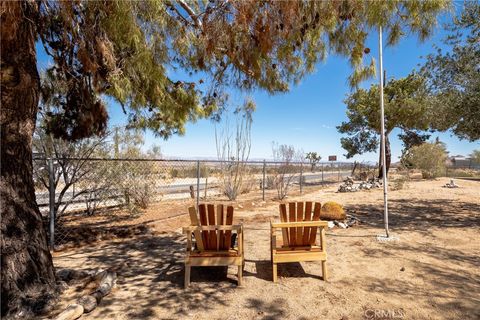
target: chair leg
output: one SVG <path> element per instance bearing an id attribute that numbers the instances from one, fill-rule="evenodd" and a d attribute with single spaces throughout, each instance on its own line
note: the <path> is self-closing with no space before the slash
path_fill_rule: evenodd
<path id="1" fill-rule="evenodd" d="M 185 277 L 184 284 L 185 288 L 189 287 L 190 283 L 190 279 L 191 267 L 190 265 L 185 264 Z"/>
<path id="2" fill-rule="evenodd" d="M 243 282 L 243 265 L 239 265 L 241 266 L 238 266 L 238 286 L 242 286 Z"/>
<path id="3" fill-rule="evenodd" d="M 327 281 L 328 276 L 327 269 L 326 261 L 324 261 L 326 260 L 322 261 L 322 276 L 324 281 Z"/>
<path id="4" fill-rule="evenodd" d="M 277 282 L 277 265 L 276 263 L 272 263 L 272 267 L 273 281 L 274 283 Z"/>

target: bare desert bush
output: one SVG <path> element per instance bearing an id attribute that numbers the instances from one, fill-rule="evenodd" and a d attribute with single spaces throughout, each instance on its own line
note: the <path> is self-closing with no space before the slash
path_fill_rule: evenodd
<path id="1" fill-rule="evenodd" d="M 120 191 L 123 202 L 122 204 L 126 206 L 131 213 L 139 213 L 142 209 L 146 209 L 153 200 L 158 186 L 159 175 L 155 171 L 155 161 L 123 161 L 121 162 L 114 162 L 116 166 L 115 171 L 117 171 L 115 183 Z"/>
<path id="2" fill-rule="evenodd" d="M 409 176 L 407 175 L 402 175 L 393 180 L 393 185 L 392 189 L 395 190 L 401 190 L 407 187 L 409 179 Z"/>
<path id="3" fill-rule="evenodd" d="M 270 190 L 275 189 L 275 175 L 268 175 L 266 178 L 265 185 L 265 189 Z"/>
<path id="4" fill-rule="evenodd" d="M 278 143 L 273 143 L 272 146 L 273 157 L 275 161 L 279 163 L 279 165 L 275 171 L 273 183 L 277 191 L 277 196 L 279 200 L 284 199 L 288 194 L 290 187 L 294 181 L 295 177 L 299 174 L 301 169 L 295 161 L 303 161 L 303 151 L 295 150 L 294 146 L 284 145 L 278 145 Z"/>
<path id="5" fill-rule="evenodd" d="M 118 199 L 117 192 L 115 188 L 116 184 L 111 182 L 117 178 L 117 172 L 112 168 L 111 163 L 104 161 L 89 161 L 86 165 L 88 168 L 88 173 L 78 182 L 76 186 L 83 194 L 83 200 L 86 210 L 86 214 L 91 215 L 95 214 L 100 207 L 109 206 L 114 206 L 119 204 Z"/>
<path id="6" fill-rule="evenodd" d="M 95 181 L 94 193 L 98 194 L 103 194 L 104 190 L 108 188 L 108 184 L 103 179 L 95 179 L 98 164 L 92 163 L 88 158 L 98 156 L 104 156 L 108 149 L 106 142 L 107 135 L 85 139 L 75 142 L 68 142 L 61 139 L 57 139 L 45 132 L 41 116 L 33 138 L 33 145 L 36 152 L 44 156 L 33 161 L 33 174 L 34 180 L 37 186 L 41 186 L 45 193 L 50 189 L 50 177 L 53 184 L 52 188 L 55 193 L 55 199 L 53 208 L 55 217 L 61 217 L 71 205 L 84 199 L 87 203 L 87 207 L 91 202 L 86 199 L 97 199 L 98 196 L 93 197 L 90 193 L 91 189 L 83 187 L 88 182 Z M 90 206 L 91 210 L 95 206 Z"/>
<path id="7" fill-rule="evenodd" d="M 377 169 L 374 167 L 368 165 L 368 164 L 355 161 L 353 167 L 352 171 L 351 176 L 356 180 L 366 181 L 370 179 L 374 179 L 377 175 Z"/>
<path id="8" fill-rule="evenodd" d="M 258 179 L 256 179 L 254 174 L 249 170 L 246 171 L 248 171 L 243 180 L 243 182 L 241 190 L 241 194 L 246 194 L 250 192 L 255 189 L 258 185 Z"/>
<path id="9" fill-rule="evenodd" d="M 227 116 L 223 125 L 219 132 L 215 131 L 217 154 L 218 160 L 220 160 L 220 186 L 223 193 L 227 196 L 229 200 L 235 200 L 239 194 L 243 193 L 246 189 L 244 185 L 244 179 L 248 172 L 248 165 L 247 163 L 251 148 L 251 136 L 252 114 L 254 107 L 253 102 L 248 100 L 244 105 L 235 111 L 235 123 L 233 133 Z"/>

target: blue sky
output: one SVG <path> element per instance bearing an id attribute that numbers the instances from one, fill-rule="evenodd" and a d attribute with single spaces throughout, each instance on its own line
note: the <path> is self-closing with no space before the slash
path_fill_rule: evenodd
<path id="1" fill-rule="evenodd" d="M 294 146 L 307 152 L 312 151 L 318 152 L 324 161 L 330 155 L 337 155 L 339 160 L 345 160 L 340 143 L 341 136 L 335 127 L 346 119 L 345 106 L 342 101 L 350 91 L 347 80 L 351 70 L 346 59 L 338 56 L 331 56 L 323 63 L 318 64 L 315 72 L 304 78 L 300 84 L 291 88 L 290 92 L 272 96 L 262 92 L 255 92 L 251 95 L 257 104 L 257 109 L 253 116 L 251 159 L 270 159 L 272 155 L 271 141 Z M 160 145 L 163 156 L 171 158 L 179 157 L 216 158 L 215 135 L 215 124 L 209 120 L 202 120 L 195 123 L 188 123 L 185 136 L 174 136 L 165 141 L 146 132 L 146 147 L 155 144 Z M 433 52 L 433 44 L 440 44 L 444 34 L 440 27 L 428 41 L 421 43 L 414 37 L 404 38 L 397 46 L 384 48 L 384 67 L 387 72 L 387 77 L 404 77 L 422 61 L 421 57 Z M 461 141 L 448 132 L 446 133 L 433 133 L 432 139 L 438 136 L 445 143 L 451 155 L 467 155 L 480 147 L 480 141 L 472 143 Z M 126 120 L 119 105 L 109 98 L 110 125 L 124 124 Z M 397 137 L 398 131 L 393 131 L 391 135 L 392 161 L 396 162 L 401 153 L 402 146 Z M 378 60 L 378 37 L 376 33 L 370 36 L 367 44 L 371 50 L 370 54 Z M 355 156 L 352 160 L 378 162 L 377 152 Z M 241 103 L 244 97 L 241 93 L 234 91 L 231 97 L 232 108 Z M 48 63 L 45 54 L 39 50 L 39 60 L 40 68 L 44 68 Z M 365 87 L 378 80 L 374 79 L 361 84 Z"/>

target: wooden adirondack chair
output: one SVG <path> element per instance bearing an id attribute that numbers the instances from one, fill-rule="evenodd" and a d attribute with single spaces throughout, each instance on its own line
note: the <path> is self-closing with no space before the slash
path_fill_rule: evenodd
<path id="1" fill-rule="evenodd" d="M 242 273 L 244 261 L 243 228 L 241 224 L 237 225 L 233 225 L 233 218 L 234 208 L 228 205 L 225 212 L 224 206 L 220 204 L 216 206 L 216 211 L 214 204 L 200 204 L 198 209 L 198 215 L 195 207 L 189 207 L 189 212 L 192 226 L 183 228 L 183 232 L 187 235 L 187 245 L 185 261 L 185 287 L 188 287 L 190 283 L 190 272 L 192 266 L 219 266 L 238 265 L 238 285 L 242 285 Z M 232 232 L 236 232 L 238 245 L 232 248 Z M 195 246 L 192 241 L 192 233 L 195 240 Z"/>
<path id="2" fill-rule="evenodd" d="M 292 202 L 288 204 L 288 215 L 287 213 L 287 204 L 280 204 L 280 223 L 275 223 L 271 222 L 271 255 L 273 271 L 273 281 L 277 282 L 277 264 L 282 263 L 308 261 L 322 261 L 322 272 L 323 280 L 327 280 L 327 274 L 326 259 L 327 261 L 325 231 L 328 225 L 326 221 L 320 221 L 321 204 L 317 202 L 314 203 L 310 202 Z M 276 233 L 278 229 L 282 231 L 282 242 L 277 243 Z M 317 245 L 317 233 L 319 233 L 319 242 Z"/>

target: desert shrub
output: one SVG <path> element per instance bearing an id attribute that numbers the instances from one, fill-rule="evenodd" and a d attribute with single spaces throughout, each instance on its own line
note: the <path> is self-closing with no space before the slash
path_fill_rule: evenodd
<path id="1" fill-rule="evenodd" d="M 448 168 L 447 173 L 449 177 L 476 177 L 480 175 L 480 172 L 472 169 L 454 169 Z"/>
<path id="2" fill-rule="evenodd" d="M 395 190 L 401 190 L 405 188 L 409 179 L 407 174 L 407 176 L 401 176 L 396 179 L 393 181 L 393 185 L 392 189 Z"/>
<path id="3" fill-rule="evenodd" d="M 258 182 L 257 179 L 255 179 L 253 175 L 249 175 L 249 177 L 245 178 L 242 184 L 241 189 L 241 194 L 245 194 L 250 192 L 256 187 Z"/>
<path id="4" fill-rule="evenodd" d="M 265 188 L 270 190 L 275 188 L 275 176 L 270 176 L 272 175 L 266 177 L 266 179 Z"/>
<path id="5" fill-rule="evenodd" d="M 273 143 L 272 146 L 273 157 L 275 161 L 280 163 L 275 172 L 274 181 L 274 185 L 277 190 L 277 195 L 279 200 L 283 199 L 287 196 L 290 187 L 293 182 L 295 177 L 300 171 L 300 167 L 296 166 L 294 162 L 296 160 L 303 161 L 303 151 L 299 150 L 295 150 L 294 146 L 284 145 L 278 145 L 277 143 Z"/>
<path id="6" fill-rule="evenodd" d="M 346 219 L 346 214 L 344 209 L 343 206 L 338 203 L 331 201 L 332 202 L 327 202 L 323 204 L 321 211 L 320 218 L 323 220 L 342 220 Z"/>
<path id="7" fill-rule="evenodd" d="M 355 167 L 352 173 L 353 178 L 356 180 L 366 181 L 377 176 L 377 169 L 366 164 L 360 163 L 358 163 Z"/>
<path id="8" fill-rule="evenodd" d="M 244 105 L 237 108 L 235 112 L 236 118 L 233 127 L 228 121 L 228 117 L 224 119 L 223 127 L 220 132 L 215 131 L 215 136 L 217 151 L 217 156 L 220 161 L 219 165 L 220 173 L 220 188 L 229 200 L 235 200 L 239 194 L 244 193 L 248 189 L 252 187 L 248 186 L 248 182 L 244 180 L 249 173 L 248 164 L 247 162 L 250 154 L 251 146 L 251 137 L 252 113 L 255 108 L 254 102 L 247 98 Z M 244 185 L 245 181 L 247 185 Z"/>
<path id="9" fill-rule="evenodd" d="M 84 172 L 82 178 L 76 185 L 77 193 L 82 194 L 82 198 L 84 202 L 87 215 L 94 215 L 102 206 L 111 205 L 118 205 L 117 196 L 115 188 L 116 184 L 111 182 L 115 180 L 118 173 L 112 165 L 112 162 L 104 161 L 90 161 L 86 163 Z"/>
<path id="10" fill-rule="evenodd" d="M 179 175 L 179 170 L 175 168 L 170 168 L 169 173 L 171 178 L 177 178 Z"/>
<path id="11" fill-rule="evenodd" d="M 155 173 L 155 162 L 147 161 L 122 161 L 116 165 L 115 169 L 117 173 L 115 183 L 120 191 L 123 200 L 123 204 L 127 207 L 130 212 L 134 213 L 138 213 L 140 210 L 148 208 L 149 204 L 154 200 L 155 195 L 159 178 Z"/>
<path id="12" fill-rule="evenodd" d="M 418 146 L 415 146 L 410 149 L 407 156 L 407 162 L 411 164 L 413 168 L 421 170 L 422 176 L 423 178 L 428 179 L 437 177 L 445 173 L 445 166 L 447 155 L 445 147 L 442 143 L 438 142 L 432 143 L 424 143 Z"/>

